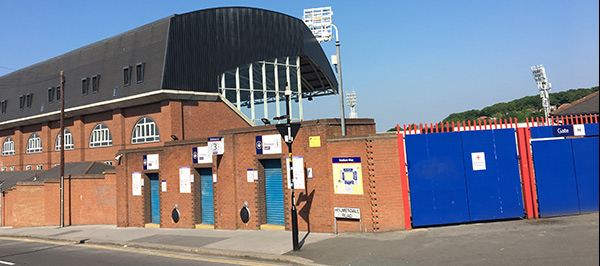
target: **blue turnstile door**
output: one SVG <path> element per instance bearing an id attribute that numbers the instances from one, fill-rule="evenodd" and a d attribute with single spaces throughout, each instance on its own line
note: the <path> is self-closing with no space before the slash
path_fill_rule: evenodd
<path id="1" fill-rule="evenodd" d="M 201 196 L 201 207 L 202 223 L 214 225 L 214 210 L 213 191 L 213 187 L 212 172 L 210 168 L 200 168 Z"/>
<path id="2" fill-rule="evenodd" d="M 265 160 L 265 184 L 266 200 L 267 224 L 284 225 L 285 221 L 282 175 L 281 162 L 280 160 Z"/>
<path id="3" fill-rule="evenodd" d="M 150 173 L 152 174 L 148 174 L 150 181 L 150 186 L 151 208 L 150 206 L 151 212 L 151 222 L 156 224 L 160 224 L 160 202 L 159 191 L 160 184 L 158 174 L 154 173 Z"/>

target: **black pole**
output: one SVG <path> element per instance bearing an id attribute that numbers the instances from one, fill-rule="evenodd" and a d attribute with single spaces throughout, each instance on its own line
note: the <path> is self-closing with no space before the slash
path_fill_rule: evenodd
<path id="1" fill-rule="evenodd" d="M 291 91 L 289 87 L 286 87 L 286 110 L 287 120 L 286 124 L 287 130 L 287 139 L 285 140 L 287 144 L 289 153 L 290 176 L 291 196 L 291 214 L 292 232 L 293 250 L 296 251 L 300 250 L 298 239 L 298 231 L 297 212 L 295 202 L 294 186 L 293 163 L 292 148 L 293 138 L 291 132 L 291 120 L 290 111 L 291 103 L 290 105 L 291 95 Z"/>

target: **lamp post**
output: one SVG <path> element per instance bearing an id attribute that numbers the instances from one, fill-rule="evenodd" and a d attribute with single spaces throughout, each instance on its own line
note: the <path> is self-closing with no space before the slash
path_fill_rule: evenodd
<path id="1" fill-rule="evenodd" d="M 341 117 L 341 126 L 342 136 L 346 136 L 345 110 L 344 103 L 344 98 L 342 78 L 341 59 L 340 44 L 338 30 L 336 26 L 332 22 L 332 14 L 331 7 L 322 7 L 318 8 L 304 9 L 303 21 L 312 32 L 319 43 L 332 40 L 333 36 L 331 28 L 335 29 L 336 45 L 336 53 L 335 60 L 332 55 L 332 63 L 336 68 L 339 84 L 338 89 Z"/>
<path id="2" fill-rule="evenodd" d="M 300 250 L 298 238 L 298 230 L 297 213 L 295 201 L 294 181 L 293 166 L 293 161 L 292 146 L 294 138 L 298 131 L 300 127 L 299 123 L 291 124 L 291 98 L 292 92 L 289 86 L 290 85 L 286 85 L 285 95 L 286 103 L 286 115 L 275 117 L 274 120 L 279 120 L 286 119 L 286 125 L 280 124 L 276 125 L 277 129 L 284 139 L 284 140 L 288 147 L 288 154 L 290 177 L 291 201 L 291 214 L 292 234 L 293 250 L 296 251 Z"/>
<path id="3" fill-rule="evenodd" d="M 65 86 L 64 71 L 60 71 L 60 95 L 61 99 L 60 108 L 61 108 L 60 115 L 60 137 L 59 141 L 60 145 L 60 228 L 64 227 L 64 168 L 65 163 L 64 154 L 64 141 L 65 137 L 64 130 L 65 132 L 64 125 L 64 107 L 65 103 L 64 96 Z"/>

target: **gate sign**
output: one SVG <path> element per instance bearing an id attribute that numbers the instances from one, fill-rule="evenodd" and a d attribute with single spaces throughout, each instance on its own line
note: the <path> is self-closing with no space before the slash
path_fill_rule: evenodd
<path id="1" fill-rule="evenodd" d="M 209 152 L 209 148 L 208 146 L 205 146 L 201 147 L 196 147 L 192 148 L 192 155 L 193 163 L 196 164 L 208 163 L 212 163 L 212 152 Z"/>
<path id="2" fill-rule="evenodd" d="M 281 136 L 277 134 L 273 134 L 275 135 L 270 135 L 256 136 L 255 141 L 256 154 L 278 154 L 282 153 L 282 149 Z"/>
<path id="3" fill-rule="evenodd" d="M 334 207 L 334 216 L 335 218 L 354 219 L 361 219 L 361 217 L 360 208 L 354 208 L 338 207 Z"/>
<path id="4" fill-rule="evenodd" d="M 556 137 L 577 136 L 584 136 L 585 134 L 585 128 L 583 124 L 578 124 L 576 125 L 569 125 L 553 126 L 552 128 L 553 136 Z"/>
<path id="5" fill-rule="evenodd" d="M 149 154 L 143 156 L 143 169 L 146 170 L 158 170 L 159 168 L 159 155 L 157 154 Z"/>
<path id="6" fill-rule="evenodd" d="M 222 137 L 209 137 L 207 142 L 208 144 L 209 152 L 210 152 L 214 155 L 222 155 L 224 152 L 224 142 Z"/>

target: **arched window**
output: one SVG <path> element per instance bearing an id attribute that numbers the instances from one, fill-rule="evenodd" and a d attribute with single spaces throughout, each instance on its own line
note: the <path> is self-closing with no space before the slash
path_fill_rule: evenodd
<path id="1" fill-rule="evenodd" d="M 66 128 L 64 129 L 65 135 L 64 141 L 65 145 L 65 150 L 73 150 L 74 148 L 74 143 L 73 138 L 71 132 L 67 129 Z M 55 151 L 60 151 L 61 146 L 60 141 L 61 136 L 60 132 L 57 136 L 55 143 Z"/>
<path id="2" fill-rule="evenodd" d="M 145 117 L 139 120 L 136 124 L 133 130 L 132 137 L 132 144 L 152 142 L 156 142 L 160 140 L 159 133 L 156 124 L 151 118 Z"/>
<path id="3" fill-rule="evenodd" d="M 90 137 L 89 147 L 97 147 L 112 146 L 112 137 L 108 128 L 105 124 L 97 124 L 92 131 Z"/>
<path id="4" fill-rule="evenodd" d="M 41 153 L 42 151 L 42 144 L 40 136 L 36 133 L 34 133 L 29 137 L 27 146 L 26 153 Z"/>
<path id="5" fill-rule="evenodd" d="M 11 137 L 7 137 L 3 143 L 2 150 L 2 155 L 5 156 L 10 155 L 14 155 L 15 153 L 15 145 L 13 140 Z"/>

